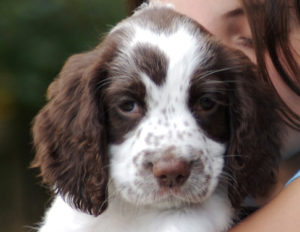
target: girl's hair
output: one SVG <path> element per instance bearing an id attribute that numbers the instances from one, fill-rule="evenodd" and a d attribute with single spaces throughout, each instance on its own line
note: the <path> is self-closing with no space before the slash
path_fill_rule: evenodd
<path id="1" fill-rule="evenodd" d="M 257 63 L 262 75 L 263 80 L 269 84 L 275 89 L 268 74 L 265 59 L 265 52 L 267 51 L 275 67 L 281 78 L 291 91 L 292 91 L 298 96 L 300 96 L 300 72 L 299 63 L 296 62 L 295 57 L 299 55 L 290 44 L 289 37 L 291 27 L 291 23 L 293 20 L 300 21 L 300 0 L 264 0 L 263 4 L 262 0 L 241 0 L 251 28 L 256 54 Z M 300 130 L 300 115 L 298 115 L 289 108 L 279 96 L 277 90 L 276 92 L 282 104 L 282 108 L 281 112 L 284 117 L 286 123 L 292 127 Z"/>
<path id="2" fill-rule="evenodd" d="M 288 87 L 292 91 L 298 96 L 300 96 L 300 70 L 299 65 L 294 58 L 298 54 L 294 52 L 289 40 L 290 24 L 293 16 L 300 22 L 300 0 L 264 0 L 262 4 L 262 0 L 240 0 L 243 6 L 245 12 L 248 18 L 252 33 L 254 45 L 256 53 L 258 67 L 262 75 L 262 80 L 274 88 L 279 100 L 282 104 L 281 113 L 286 123 L 293 128 L 300 130 L 300 115 L 298 115 L 282 100 L 271 81 L 267 69 L 265 59 L 265 52 L 267 51 L 277 71 L 284 82 Z M 145 0 L 127 0 L 128 9 L 130 13 Z"/>

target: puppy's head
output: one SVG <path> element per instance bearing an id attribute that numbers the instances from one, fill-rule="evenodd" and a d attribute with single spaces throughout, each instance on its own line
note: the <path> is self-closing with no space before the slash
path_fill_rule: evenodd
<path id="1" fill-rule="evenodd" d="M 169 206 L 187 204 L 199 204 L 209 197 L 220 183 L 225 183 L 228 188 L 228 195 L 233 205 L 237 207 L 247 194 L 254 195 L 263 194 L 273 182 L 279 154 L 278 134 L 279 130 L 278 116 L 274 110 L 275 104 L 270 91 L 260 82 L 251 63 L 243 54 L 220 45 L 198 24 L 166 7 L 147 6 L 115 27 L 99 46 L 90 52 L 74 56 L 69 59 L 56 80 L 50 86 L 48 92 L 49 101 L 34 120 L 33 132 L 36 155 L 33 166 L 40 167 L 43 180 L 51 186 L 75 207 L 95 215 L 99 214 L 106 209 L 108 201 L 108 179 L 111 178 L 114 193 L 135 204 Z"/>

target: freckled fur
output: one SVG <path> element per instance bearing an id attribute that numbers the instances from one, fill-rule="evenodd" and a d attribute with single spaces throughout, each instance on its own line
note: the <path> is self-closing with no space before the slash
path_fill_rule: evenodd
<path id="1" fill-rule="evenodd" d="M 33 131 L 36 154 L 33 166 L 40 168 L 43 179 L 54 191 L 56 196 L 41 225 L 40 232 L 122 232 L 224 232 L 231 226 L 235 211 L 247 195 L 256 196 L 266 194 L 275 179 L 280 149 L 279 136 L 280 130 L 279 117 L 274 109 L 278 106 L 271 91 L 259 81 L 254 65 L 240 52 L 227 48 L 215 41 L 208 32 L 195 22 L 175 12 L 169 7 L 154 4 L 146 5 L 129 18 L 118 24 L 94 50 L 70 58 L 48 90 L 48 102 L 34 120 Z M 189 163 L 190 175 L 180 188 L 170 190 L 168 194 L 161 194 L 162 190 L 152 172 L 152 167 L 157 161 L 170 159 L 170 157 Z M 135 113 L 124 112 L 119 108 L 127 99 L 136 101 L 138 109 Z M 217 103 L 211 110 L 204 110 L 199 101 L 206 93 Z"/>

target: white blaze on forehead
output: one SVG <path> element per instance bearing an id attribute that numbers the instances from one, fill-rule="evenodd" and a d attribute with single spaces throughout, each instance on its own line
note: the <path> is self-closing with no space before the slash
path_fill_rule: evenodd
<path id="1" fill-rule="evenodd" d="M 180 92 L 186 96 L 176 97 L 186 101 L 186 99 L 190 82 L 193 72 L 211 56 L 210 52 L 207 48 L 207 39 L 204 33 L 202 37 L 199 35 L 195 36 L 183 25 L 179 25 L 177 29 L 172 32 L 162 33 L 164 32 L 155 32 L 152 30 L 135 25 L 134 30 L 134 35 L 131 42 L 129 44 L 129 50 L 133 50 L 134 47 L 138 45 L 149 45 L 152 47 L 158 48 L 166 57 L 168 61 L 168 66 L 166 79 L 163 85 L 164 91 L 157 87 L 150 79 L 146 77 L 146 74 L 140 74 L 148 90 L 151 86 L 151 92 L 159 90 L 160 93 L 178 93 Z M 160 95 L 157 100 L 161 101 L 162 99 Z M 156 94 L 152 94 L 157 96 Z"/>
<path id="2" fill-rule="evenodd" d="M 202 58 L 204 60 L 208 57 L 207 54 L 208 51 L 204 48 L 200 50 L 202 50 L 202 54 L 196 51 L 199 46 L 203 45 L 207 42 L 205 36 L 199 41 L 200 37 L 193 36 L 189 30 L 180 25 L 177 30 L 169 33 L 155 32 L 152 30 L 146 28 L 142 28 L 139 26 L 135 26 L 135 33 L 130 44 L 131 48 L 139 44 L 149 44 L 158 48 L 169 58 L 169 64 L 170 68 L 182 63 L 183 60 L 186 63 L 192 62 L 195 63 L 194 59 L 198 59 L 198 62 L 201 62 Z"/>

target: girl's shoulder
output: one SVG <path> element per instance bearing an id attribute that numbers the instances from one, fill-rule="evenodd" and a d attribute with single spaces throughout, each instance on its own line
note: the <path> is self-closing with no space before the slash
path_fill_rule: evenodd
<path id="1" fill-rule="evenodd" d="M 287 186 L 296 179 L 300 177 L 300 168 L 294 175 L 286 184 L 286 186 Z"/>

